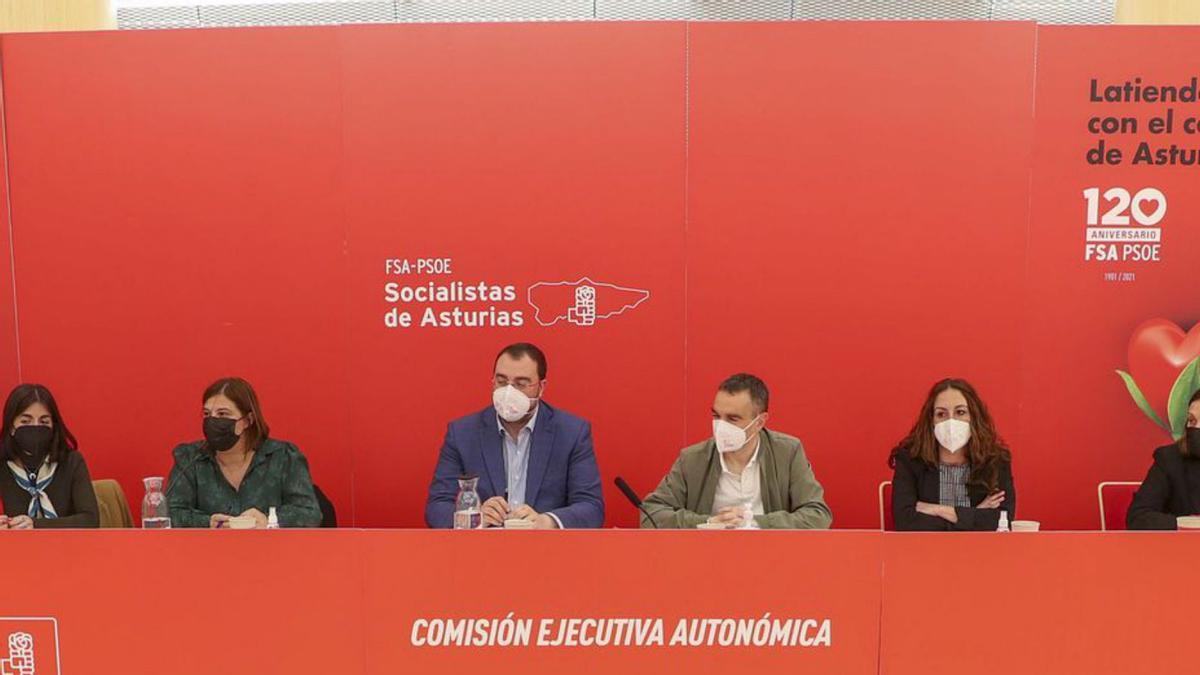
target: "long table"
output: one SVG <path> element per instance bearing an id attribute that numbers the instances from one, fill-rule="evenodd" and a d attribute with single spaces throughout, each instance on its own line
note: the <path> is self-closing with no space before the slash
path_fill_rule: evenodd
<path id="1" fill-rule="evenodd" d="M 7 572 L 0 594 L 0 674 L 20 673 L 21 659 L 33 658 L 36 675 L 118 673 L 232 674 L 483 673 L 737 673 L 748 672 L 863 673 L 1140 673 L 1180 671 L 1195 664 L 1188 646 L 1199 604 L 1200 535 L 1161 533 L 908 534 L 869 531 L 741 532 L 604 530 L 586 532 L 367 530 L 287 531 L 165 531 L 0 532 L 0 556 Z"/>

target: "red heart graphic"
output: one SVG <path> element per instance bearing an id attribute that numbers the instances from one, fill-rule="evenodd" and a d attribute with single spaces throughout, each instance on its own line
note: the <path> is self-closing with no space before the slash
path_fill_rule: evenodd
<path id="1" fill-rule="evenodd" d="M 1160 217 L 1165 215 L 1165 209 L 1163 213 L 1159 213 L 1159 210 L 1164 208 L 1162 201 L 1158 196 L 1139 196 L 1134 198 L 1132 206 L 1135 217 L 1139 213 L 1146 217 L 1153 217 L 1161 219 Z M 1148 210 L 1142 206 L 1144 204 L 1153 204 L 1153 208 Z"/>
<path id="2" fill-rule="evenodd" d="M 1151 319 L 1140 325 L 1133 333 L 1128 348 L 1128 359 L 1129 371 L 1142 393 L 1164 422 L 1168 421 L 1167 407 L 1170 391 L 1183 368 L 1200 354 L 1200 323 L 1186 333 L 1174 322 L 1164 319 Z"/>

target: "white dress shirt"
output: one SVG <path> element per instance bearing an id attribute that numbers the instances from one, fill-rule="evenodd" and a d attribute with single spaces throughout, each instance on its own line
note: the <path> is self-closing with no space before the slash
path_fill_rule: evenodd
<path id="1" fill-rule="evenodd" d="M 757 460 L 762 440 L 756 434 L 756 446 L 751 458 L 739 475 L 730 470 L 725 461 L 725 453 L 718 453 L 721 467 L 721 473 L 717 486 L 713 503 L 713 516 L 727 507 L 741 507 L 747 503 L 751 504 L 754 515 L 764 514 L 761 492 L 761 478 Z"/>
<path id="2" fill-rule="evenodd" d="M 498 431 L 502 439 L 506 469 L 506 498 L 511 509 L 514 510 L 526 502 L 528 482 L 528 470 L 532 438 L 540 405 L 534 411 L 530 419 L 520 430 L 516 439 L 507 433 L 499 416 L 497 416 Z M 559 529 L 563 528 L 562 521 L 552 512 L 547 514 L 554 520 Z"/>

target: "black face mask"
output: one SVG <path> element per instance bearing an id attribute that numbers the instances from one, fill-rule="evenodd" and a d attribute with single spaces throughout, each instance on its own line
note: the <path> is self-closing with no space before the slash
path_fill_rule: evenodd
<path id="1" fill-rule="evenodd" d="M 203 431 L 206 441 L 207 448 L 215 452 L 222 452 L 230 449 L 237 443 L 240 437 L 234 430 L 236 424 L 239 420 L 227 418 L 206 417 L 203 421 Z"/>
<path id="2" fill-rule="evenodd" d="M 37 472 L 49 451 L 53 435 L 53 427 L 38 425 L 27 425 L 14 429 L 13 440 L 27 469 Z"/>
<path id="3" fill-rule="evenodd" d="M 1186 428 L 1186 446 L 1191 456 L 1196 457 L 1200 457 L 1200 428 L 1192 427 Z"/>

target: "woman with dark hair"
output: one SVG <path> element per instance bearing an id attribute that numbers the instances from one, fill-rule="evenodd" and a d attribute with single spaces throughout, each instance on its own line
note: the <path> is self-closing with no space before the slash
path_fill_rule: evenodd
<path id="1" fill-rule="evenodd" d="M 63 421 L 54 398 L 46 387 L 36 384 L 21 384 L 11 391 L 5 403 L 0 433 L 0 458 L 6 466 L 0 468 L 0 498 L 4 506 L 4 515 L 0 516 L 0 529 L 59 528 L 93 528 L 99 525 L 99 509 L 87 466 L 77 447 L 77 442 Z"/>
<path id="2" fill-rule="evenodd" d="M 962 379 L 945 379 L 936 383 L 930 391 L 910 432 L 891 453 L 888 464 L 894 469 L 892 500 L 894 522 L 897 530 L 924 531 L 984 531 L 997 529 L 1001 511 L 1007 512 L 1010 521 L 1015 518 L 1016 497 L 1011 468 L 1011 455 L 999 437 L 987 408 L 971 385 Z"/>
<path id="3" fill-rule="evenodd" d="M 1157 448 L 1153 454 L 1153 462 L 1144 481 L 1135 494 L 1126 518 L 1127 528 L 1133 530 L 1177 530 L 1177 517 L 1200 513 L 1200 427 L 1200 391 L 1196 391 L 1189 401 L 1185 433 L 1177 442 Z"/>
<path id="4" fill-rule="evenodd" d="M 177 446 L 173 451 L 175 463 L 170 476 L 167 494 L 172 525 L 178 527 L 221 528 L 233 517 L 252 517 L 258 529 L 267 528 L 270 509 L 275 508 L 280 527 L 318 527 L 322 519 L 306 460 L 294 444 L 269 437 L 269 429 L 254 391 L 248 382 L 239 378 L 224 378 L 210 385 L 203 394 L 203 440 Z"/>

